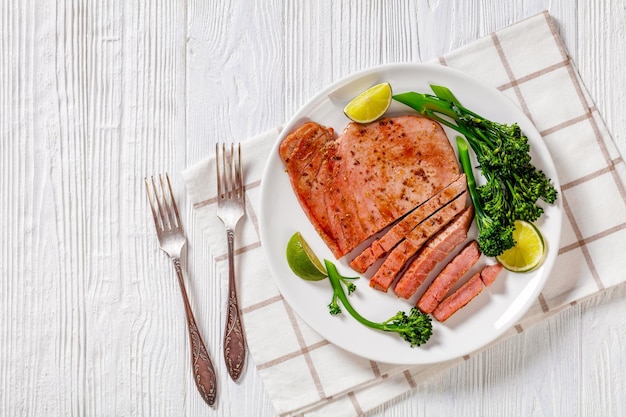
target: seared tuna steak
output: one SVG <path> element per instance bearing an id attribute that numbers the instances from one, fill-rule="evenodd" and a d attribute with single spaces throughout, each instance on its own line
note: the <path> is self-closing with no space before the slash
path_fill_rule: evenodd
<path id="1" fill-rule="evenodd" d="M 336 139 L 332 130 L 311 121 L 287 135 L 278 149 L 299 202 L 317 231 L 336 257 L 340 258 L 368 239 L 424 202 L 459 177 L 459 168 L 455 153 L 441 126 L 437 123 L 419 116 L 410 115 L 384 119 L 365 125 L 350 123 Z"/>

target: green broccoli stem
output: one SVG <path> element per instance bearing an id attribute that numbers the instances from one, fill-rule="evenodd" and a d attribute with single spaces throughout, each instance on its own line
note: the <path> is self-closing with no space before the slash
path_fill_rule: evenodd
<path id="1" fill-rule="evenodd" d="M 462 137 L 458 136 L 456 139 L 459 159 L 462 169 L 466 176 L 467 188 L 474 207 L 475 213 L 477 215 L 484 216 L 484 210 L 481 198 L 477 190 L 477 186 L 473 172 L 473 167 L 470 158 L 468 144 Z"/>
<path id="2" fill-rule="evenodd" d="M 469 129 L 458 123 L 454 123 L 438 115 L 437 113 L 447 116 L 456 122 L 463 116 L 470 116 L 478 119 L 482 119 L 482 117 L 461 105 L 451 91 L 444 87 L 438 86 L 431 86 L 437 95 L 418 93 L 411 91 L 404 93 L 394 95 L 393 99 L 410 107 L 422 115 L 456 131 L 472 141 L 472 145 L 479 143 L 476 137 L 477 133 L 480 137 L 480 140 L 484 141 L 493 147 L 493 142 L 480 132 L 476 132 L 475 129 Z"/>
<path id="3" fill-rule="evenodd" d="M 443 86 L 431 86 L 437 95 L 433 95 L 413 92 L 408 92 L 394 95 L 393 99 L 406 105 L 412 108 L 422 115 L 438 122 L 456 131 L 466 137 L 475 151 L 480 153 L 480 144 L 483 143 L 493 149 L 495 145 L 492 140 L 488 137 L 479 129 L 473 128 L 460 121 L 464 118 L 470 117 L 477 120 L 484 120 L 483 117 L 462 106 L 454 96 L 450 90 Z M 438 115 L 438 113 L 447 116 L 452 119 L 454 123 Z"/>
<path id="4" fill-rule="evenodd" d="M 453 104 L 451 101 L 445 100 L 433 95 L 414 92 L 407 92 L 393 95 L 393 99 L 409 106 L 424 115 L 425 115 L 430 111 L 432 111 L 444 114 L 454 119 L 457 117 L 457 113 L 453 110 Z"/>
<path id="5" fill-rule="evenodd" d="M 383 324 L 370 321 L 359 314 L 353 307 L 347 297 L 342 285 L 342 277 L 333 263 L 327 260 L 324 260 L 328 275 L 333 291 L 333 301 L 339 299 L 351 316 L 364 325 L 379 330 L 386 330 L 386 326 Z"/>
<path id="6" fill-rule="evenodd" d="M 455 120 L 458 118 L 458 114 L 454 109 L 454 105 L 451 101 L 444 100 L 438 97 L 427 94 L 411 92 L 404 93 L 393 95 L 393 99 L 406 105 L 414 109 L 424 116 L 434 120 L 457 131 L 465 135 L 466 131 L 456 124 L 437 115 L 438 112 Z"/>
<path id="7" fill-rule="evenodd" d="M 331 302 L 328 306 L 329 313 L 333 315 L 341 313 L 341 308 L 338 303 L 341 303 L 354 319 L 365 326 L 376 330 L 380 330 L 386 332 L 394 332 L 411 344 L 411 347 L 419 346 L 427 342 L 433 332 L 432 320 L 429 315 L 420 311 L 417 307 L 413 307 L 408 315 L 402 311 L 398 311 L 393 317 L 380 323 L 373 322 L 360 315 L 352 305 L 343 288 L 344 284 L 348 289 L 348 294 L 352 293 L 356 287 L 350 280 L 353 278 L 345 277 L 338 272 L 336 266 L 331 261 L 324 259 L 328 279 L 333 290 L 333 297 Z"/>
<path id="8" fill-rule="evenodd" d="M 474 207 L 476 224 L 479 234 L 477 239 L 481 252 L 487 256 L 497 256 L 515 245 L 512 233 L 514 228 L 512 225 L 504 224 L 488 215 L 485 211 L 484 207 L 484 203 L 477 189 L 476 183 L 470 158 L 468 144 L 461 136 L 456 137 L 457 143 L 458 155 L 461 166 L 466 176 L 467 188 Z"/>
<path id="9" fill-rule="evenodd" d="M 401 311 L 397 312 L 393 317 L 381 323 L 372 322 L 359 314 L 350 303 L 343 289 L 342 285 L 345 281 L 346 277 L 341 276 L 332 262 L 324 260 L 330 282 L 333 289 L 333 299 L 329 306 L 330 314 L 338 314 L 341 310 L 336 300 L 340 301 L 352 317 L 362 324 L 373 329 L 389 332 L 395 332 L 405 340 L 410 343 L 410 347 L 419 346 L 427 342 L 432 334 L 432 324 L 430 316 L 420 311 L 417 307 L 413 307 L 408 315 Z"/>

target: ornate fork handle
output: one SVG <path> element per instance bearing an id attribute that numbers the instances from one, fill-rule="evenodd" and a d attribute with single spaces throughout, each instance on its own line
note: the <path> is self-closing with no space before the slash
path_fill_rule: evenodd
<path id="1" fill-rule="evenodd" d="M 240 317 L 239 307 L 236 288 L 234 264 L 234 230 L 227 228 L 228 256 L 229 269 L 228 290 L 228 303 L 226 325 L 224 333 L 224 356 L 227 369 L 231 377 L 234 381 L 238 380 L 242 373 L 244 366 L 246 355 L 245 341 L 242 324 Z"/>
<path id="2" fill-rule="evenodd" d="M 215 369 L 198 329 L 192 312 L 185 288 L 180 260 L 173 257 L 173 261 L 177 275 L 183 299 L 187 322 L 190 341 L 192 367 L 195 383 L 203 399 L 211 406 L 215 403 L 217 390 L 217 378 Z"/>

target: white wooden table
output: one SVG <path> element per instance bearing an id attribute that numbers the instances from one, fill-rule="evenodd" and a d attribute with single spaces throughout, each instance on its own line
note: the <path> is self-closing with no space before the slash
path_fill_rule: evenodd
<path id="1" fill-rule="evenodd" d="M 252 361 L 241 383 L 229 382 L 220 356 L 225 300 L 194 224 L 193 212 L 185 200 L 180 171 L 209 154 L 218 140 L 243 140 L 282 123 L 320 89 L 351 72 L 382 63 L 428 60 L 548 8 L 582 77 L 623 154 L 626 150 L 625 52 L 626 10 L 621 0 L 571 1 L 395 1 L 286 0 L 246 2 L 242 1 L 4 0 L 0 4 L 0 231 L 4 239 L 0 245 L 0 416 L 198 416 L 276 416 Z M 626 415 L 626 365 L 623 343 L 626 338 L 626 288 L 622 287 L 577 305 L 420 386 L 416 391 L 375 411 L 376 416 Z M 190 243 L 186 266 L 191 299 L 200 327 L 220 371 L 220 401 L 217 409 L 209 409 L 198 396 L 191 378 L 182 305 L 172 266 L 157 247 L 141 180 L 147 174 L 168 170 L 172 175 Z"/>

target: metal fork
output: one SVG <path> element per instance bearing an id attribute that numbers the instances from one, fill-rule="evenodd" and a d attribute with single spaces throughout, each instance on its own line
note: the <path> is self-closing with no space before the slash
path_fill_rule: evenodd
<path id="1" fill-rule="evenodd" d="M 211 405 L 215 403 L 217 391 L 217 379 L 215 369 L 198 329 L 190 305 L 185 288 L 180 258 L 183 249 L 186 243 L 186 239 L 178 210 L 173 194 L 169 177 L 166 172 L 165 176 L 166 184 L 160 174 L 156 180 L 153 175 L 150 179 L 144 178 L 145 185 L 153 216 L 160 248 L 169 256 L 173 263 L 176 271 L 183 299 L 185 310 L 190 341 L 192 367 L 194 374 L 194 381 L 204 401 Z"/>
<path id="2" fill-rule="evenodd" d="M 245 340 L 240 315 L 236 287 L 234 261 L 234 240 L 235 230 L 238 222 L 243 216 L 245 212 L 245 200 L 240 145 L 235 146 L 231 144 L 229 153 L 225 144 L 216 144 L 217 197 L 217 214 L 224 224 L 226 229 L 228 248 L 229 277 L 228 290 L 228 302 L 227 317 L 224 334 L 224 356 L 229 374 L 234 381 L 238 380 L 243 370 L 246 356 Z"/>

